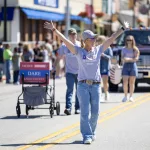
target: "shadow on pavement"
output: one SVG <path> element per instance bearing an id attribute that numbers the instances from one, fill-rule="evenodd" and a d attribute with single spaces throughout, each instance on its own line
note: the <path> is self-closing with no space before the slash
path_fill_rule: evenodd
<path id="1" fill-rule="evenodd" d="M 16 144 L 6 144 L 0 145 L 0 146 L 7 147 L 13 147 L 26 146 L 30 145 L 33 146 L 44 146 L 48 144 L 57 145 L 64 145 L 77 144 L 83 144 L 83 141 L 76 141 L 69 143 L 70 142 L 66 143 L 39 143 L 31 144 L 33 143 L 29 144 L 23 143 L 18 144 L 20 143 Z"/>
<path id="2" fill-rule="evenodd" d="M 103 104 L 107 104 L 110 103 L 108 104 L 113 103 L 111 104 L 116 103 L 123 103 L 120 101 L 111 101 L 107 100 L 109 101 L 101 101 L 99 102 Z"/>
<path id="3" fill-rule="evenodd" d="M 16 116 L 8 116 L 0 118 L 0 119 L 32 119 L 44 117 L 49 117 L 50 119 L 50 115 L 36 115 L 28 116 L 28 118 L 27 117 L 26 115 L 21 115 L 20 118 L 19 118 Z"/>

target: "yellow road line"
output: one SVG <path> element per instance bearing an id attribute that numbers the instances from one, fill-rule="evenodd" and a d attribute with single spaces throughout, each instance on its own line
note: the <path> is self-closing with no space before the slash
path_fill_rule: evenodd
<path id="1" fill-rule="evenodd" d="M 49 135 L 35 141 L 36 142 L 31 143 L 28 145 L 22 147 L 17 150 L 24 150 L 38 143 L 42 142 L 46 140 L 57 136 L 65 132 L 66 131 L 67 131 L 80 125 L 78 124 L 80 123 L 75 123 L 77 124 L 74 124 L 65 128 L 62 129 Z"/>
<path id="2" fill-rule="evenodd" d="M 99 121 L 98 123 L 100 123 L 112 118 L 119 115 L 120 114 L 132 108 L 134 108 L 140 105 L 145 102 L 146 102 L 150 100 L 149 97 L 145 99 L 136 103 L 135 103 L 132 105 L 128 107 L 126 107 L 120 111 L 117 112 L 111 115 L 107 116 L 107 117 L 100 120 Z"/>
<path id="3" fill-rule="evenodd" d="M 117 110 L 119 108 L 121 108 L 132 104 L 132 102 L 124 102 L 126 103 L 121 103 L 121 104 L 114 107 L 104 112 L 102 112 L 100 116 L 103 115 L 105 115 L 109 113 L 110 112 Z M 150 96 L 150 94 L 143 94 L 145 95 L 139 96 L 139 97 L 135 99 L 135 103 L 136 102 L 142 98 L 144 98 L 148 96 Z"/>
<path id="4" fill-rule="evenodd" d="M 62 129 L 58 131 L 48 135 L 49 136 L 46 136 L 33 142 L 28 144 L 28 145 L 18 148 L 18 150 L 24 150 L 37 144 L 49 139 L 57 136 L 71 129 L 75 128 L 79 126 L 79 122 L 77 123 Z M 120 108 L 133 104 L 131 103 L 121 103 L 121 104 L 114 107 L 101 113 L 100 117 L 102 117 L 102 116 L 114 111 L 118 109 L 119 108 Z M 145 94 L 147 95 L 143 94 L 145 95 L 140 96 L 134 100 L 137 101 L 148 96 L 150 96 L 150 94 Z"/>
<path id="5" fill-rule="evenodd" d="M 51 143 L 37 149 L 38 150 L 42 150 L 53 147 L 55 145 L 59 144 L 59 143 L 68 139 L 79 134 L 80 132 L 79 128 L 78 130 L 77 130 L 62 137 L 56 140 L 51 142 Z"/>
<path id="6" fill-rule="evenodd" d="M 53 147 L 55 145 L 59 144 L 59 143 L 68 139 L 79 134 L 80 132 L 81 131 L 77 130 L 64 136 L 54 141 L 53 141 L 50 143 L 46 145 L 41 147 L 38 149 L 36 150 L 45 150 L 45 149 Z M 144 103 L 150 100 L 148 97 L 147 99 L 145 99 L 134 104 L 118 112 L 104 118 L 99 121 L 98 124 L 99 124 L 105 121 L 115 117 L 124 112 L 128 110 L 136 107 L 142 104 L 143 103 Z"/>

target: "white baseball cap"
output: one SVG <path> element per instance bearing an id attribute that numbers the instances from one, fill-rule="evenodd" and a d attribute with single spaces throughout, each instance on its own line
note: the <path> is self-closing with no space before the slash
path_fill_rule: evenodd
<path id="1" fill-rule="evenodd" d="M 82 38 L 85 42 L 86 39 L 96 38 L 98 35 L 93 33 L 93 32 L 89 30 L 85 30 L 82 34 Z"/>
<path id="2" fill-rule="evenodd" d="M 71 27 L 68 31 L 69 36 L 71 34 L 77 34 L 77 33 L 76 29 L 72 28 Z"/>

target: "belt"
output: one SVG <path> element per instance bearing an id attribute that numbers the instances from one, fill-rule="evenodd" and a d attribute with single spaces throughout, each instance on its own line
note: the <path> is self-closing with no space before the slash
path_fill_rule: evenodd
<path id="1" fill-rule="evenodd" d="M 80 82 L 85 83 L 89 85 L 98 84 L 102 83 L 97 81 L 91 80 L 82 80 L 78 82 Z"/>

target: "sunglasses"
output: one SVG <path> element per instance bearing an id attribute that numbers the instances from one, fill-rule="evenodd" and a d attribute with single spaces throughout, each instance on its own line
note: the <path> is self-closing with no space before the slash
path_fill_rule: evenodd
<path id="1" fill-rule="evenodd" d="M 132 39 L 128 39 L 125 41 L 134 41 Z"/>
<path id="2" fill-rule="evenodd" d="M 72 33 L 69 35 L 76 35 L 76 33 Z"/>
<path id="3" fill-rule="evenodd" d="M 94 38 L 87 38 L 93 41 L 97 39 Z"/>

